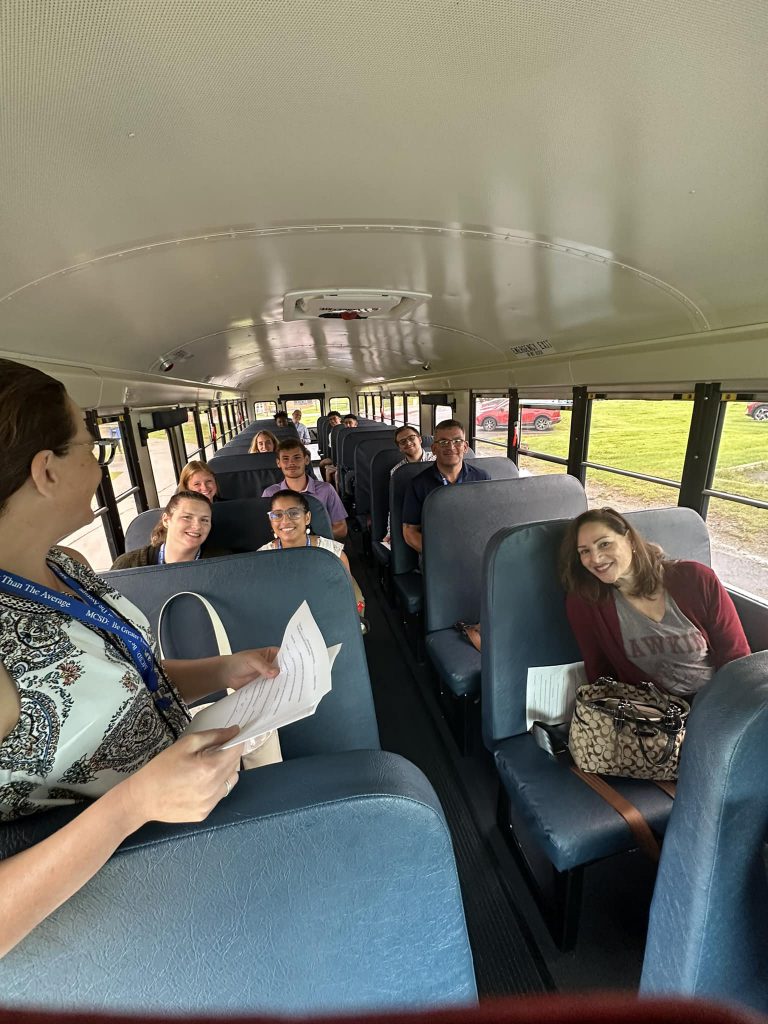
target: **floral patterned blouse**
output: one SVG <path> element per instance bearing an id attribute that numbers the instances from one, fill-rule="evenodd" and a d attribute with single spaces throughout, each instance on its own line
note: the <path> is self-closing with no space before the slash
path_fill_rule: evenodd
<path id="1" fill-rule="evenodd" d="M 20 717 L 16 726 L 0 745 L 0 820 L 9 820 L 52 807 L 98 797 L 140 768 L 179 737 L 189 720 L 187 708 L 171 681 L 159 670 L 159 696 L 170 697 L 167 710 L 159 710 L 120 637 L 87 626 L 69 616 L 26 599 L 0 593 L 0 661 L 16 684 L 20 700 Z M 156 643 L 145 617 L 133 604 L 80 563 L 54 547 L 47 558 L 90 593 L 108 605 L 144 634 L 157 656 Z"/>

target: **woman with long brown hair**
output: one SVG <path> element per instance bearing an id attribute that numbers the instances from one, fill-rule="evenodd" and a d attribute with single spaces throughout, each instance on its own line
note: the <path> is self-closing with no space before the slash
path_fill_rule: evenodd
<path id="1" fill-rule="evenodd" d="M 609 507 L 585 512 L 570 523 L 562 543 L 560 557 L 561 579 L 567 592 L 566 611 L 583 656 L 589 681 L 606 674 L 629 684 L 650 681 L 671 693 L 687 697 L 697 692 L 720 666 L 751 653 L 734 605 L 712 569 L 698 562 L 668 560 L 660 547 L 645 540 L 622 515 Z"/>
<path id="2" fill-rule="evenodd" d="M 58 380 L 32 368 L 0 358 L 0 636 L 0 820 L 9 820 L 65 804 L 83 803 L 84 809 L 74 820 L 38 844 L 0 862 L 0 957 L 95 874 L 126 837 L 148 821 L 201 821 L 236 784 L 242 746 L 220 749 L 237 734 L 237 727 L 182 735 L 189 720 L 187 704 L 226 687 L 239 688 L 260 675 L 275 676 L 274 651 L 246 651 L 227 657 L 159 662 L 146 618 L 134 605 L 100 579 L 77 553 L 57 546 L 59 540 L 92 521 L 91 501 L 102 474 L 99 455 L 107 443 L 92 438 L 81 412 Z"/>
<path id="3" fill-rule="evenodd" d="M 206 543 L 212 524 L 212 503 L 204 494 L 192 491 L 179 491 L 171 497 L 153 531 L 148 546 L 127 552 L 116 559 L 112 568 L 119 569 L 151 565 L 193 561 L 202 558 L 218 557 L 232 552 L 212 547 Z"/>

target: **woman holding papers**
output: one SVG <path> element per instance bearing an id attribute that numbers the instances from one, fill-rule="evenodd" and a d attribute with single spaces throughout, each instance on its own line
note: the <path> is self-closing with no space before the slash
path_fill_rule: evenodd
<path id="1" fill-rule="evenodd" d="M 350 565 L 343 550 L 344 544 L 335 540 L 311 534 L 311 513 L 309 505 L 303 493 L 288 490 L 276 492 L 272 497 L 268 515 L 275 539 L 262 546 L 259 550 L 280 550 L 292 548 L 318 547 L 330 551 L 339 557 L 350 575 L 357 603 L 358 613 L 362 616 L 365 610 L 365 600 L 357 583 L 351 575 Z"/>
<path id="2" fill-rule="evenodd" d="M 711 569 L 697 562 L 669 560 L 658 546 L 645 540 L 616 510 L 605 508 L 587 511 L 570 523 L 561 548 L 561 575 L 567 593 L 566 612 L 584 658 L 587 677 L 591 682 L 605 674 L 626 683 L 653 682 L 670 693 L 687 697 L 697 692 L 720 666 L 751 653 L 732 600 Z"/>
<path id="3" fill-rule="evenodd" d="M 54 806 L 83 802 L 85 808 L 74 820 L 38 845 L 0 862 L 0 957 L 91 877 L 129 834 L 148 821 L 200 821 L 236 784 L 241 747 L 220 749 L 237 735 L 237 727 L 182 735 L 189 721 L 187 703 L 223 688 L 238 689 L 260 675 L 274 677 L 273 651 L 247 651 L 226 657 L 159 663 L 147 620 L 132 604 L 96 576 L 77 552 L 55 546 L 58 540 L 92 521 L 91 500 L 112 452 L 112 442 L 92 437 L 81 412 L 57 380 L 35 369 L 0 358 L 0 752 L 0 820 L 10 820 Z"/>

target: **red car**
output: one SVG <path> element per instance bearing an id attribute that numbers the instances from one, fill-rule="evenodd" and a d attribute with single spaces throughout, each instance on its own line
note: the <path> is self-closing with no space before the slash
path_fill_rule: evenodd
<path id="1" fill-rule="evenodd" d="M 490 431 L 508 425 L 509 400 L 505 398 L 500 398 L 478 403 L 476 418 L 476 425 L 484 430 Z M 561 413 L 559 408 L 544 408 L 525 406 L 520 406 L 521 429 L 532 429 L 538 431 L 546 431 L 561 420 Z"/>
<path id="2" fill-rule="evenodd" d="M 748 405 L 745 413 L 757 421 L 764 422 L 768 421 L 768 402 L 762 401 L 764 402 L 753 402 Z"/>

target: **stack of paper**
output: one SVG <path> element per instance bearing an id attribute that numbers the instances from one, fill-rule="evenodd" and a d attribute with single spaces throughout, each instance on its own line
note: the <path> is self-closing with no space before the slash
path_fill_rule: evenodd
<path id="1" fill-rule="evenodd" d="M 260 677 L 198 713 L 187 728 L 189 732 L 240 725 L 240 733 L 225 748 L 236 746 L 249 739 L 290 724 L 313 714 L 322 698 L 331 690 L 331 668 L 342 645 L 326 648 L 321 632 L 305 600 L 296 611 L 287 625 L 277 657 L 278 675 L 270 679 Z"/>

